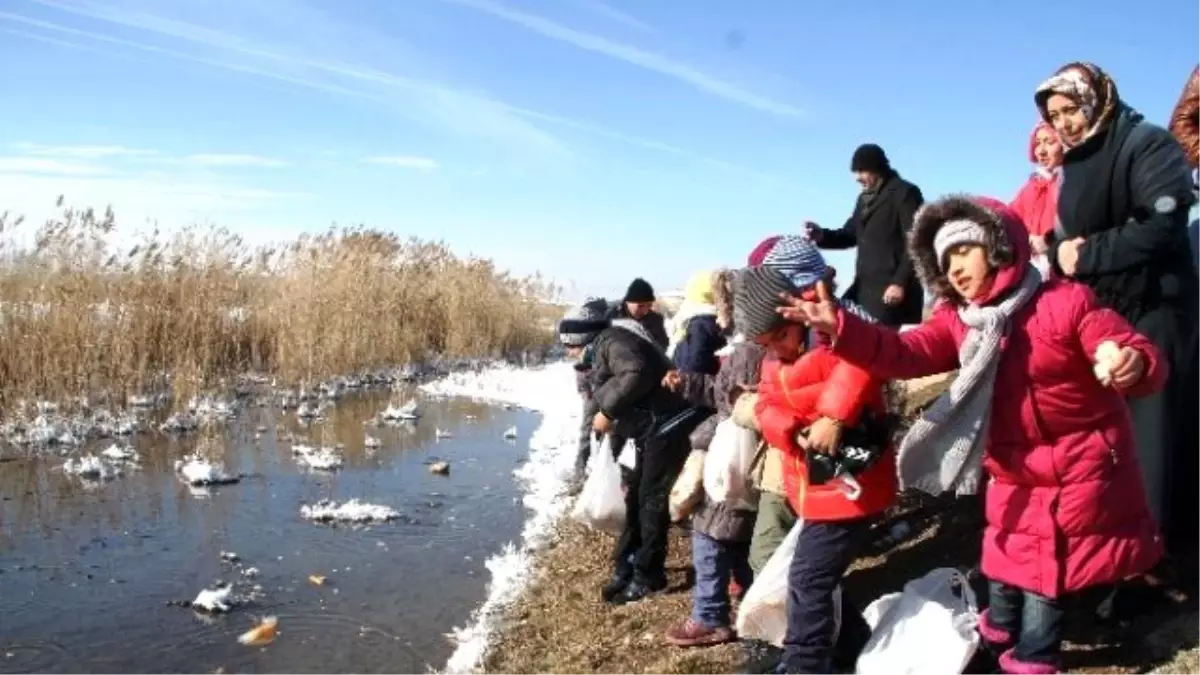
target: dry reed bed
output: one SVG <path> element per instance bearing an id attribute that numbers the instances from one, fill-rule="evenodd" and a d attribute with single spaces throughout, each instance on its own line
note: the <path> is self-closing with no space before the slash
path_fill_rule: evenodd
<path id="1" fill-rule="evenodd" d="M 115 216 L 63 207 L 60 215 L 34 227 L 6 213 L 0 217 L 0 414 L 11 414 L 22 400 L 66 401 L 84 393 L 109 396 L 115 403 L 161 387 L 167 372 L 177 404 L 199 394 L 224 390 L 236 375 L 250 371 L 267 374 L 284 386 L 311 385 L 327 378 L 420 361 L 434 356 L 471 357 L 509 353 L 548 343 L 547 323 L 556 289 L 537 277 L 516 278 L 496 269 L 491 260 L 457 257 L 444 245 L 363 228 L 341 228 L 272 247 L 251 247 L 229 230 L 190 228 L 168 234 L 155 230 L 138 236 L 135 244 L 117 244 Z"/>

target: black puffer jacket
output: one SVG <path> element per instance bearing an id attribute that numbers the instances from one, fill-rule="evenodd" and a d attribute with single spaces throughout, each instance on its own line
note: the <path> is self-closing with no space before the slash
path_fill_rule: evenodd
<path id="1" fill-rule="evenodd" d="M 637 322 L 645 329 L 652 339 L 661 349 L 666 350 L 669 344 L 669 336 L 665 328 L 665 320 L 662 314 L 655 311 L 650 311 L 640 319 L 633 319 L 629 314 L 623 301 L 611 301 L 609 307 L 611 319 L 626 319 Z"/>
<path id="2" fill-rule="evenodd" d="M 633 439 L 642 438 L 659 424 L 688 406 L 683 397 L 660 386 L 663 378 L 672 365 L 666 355 L 641 324 L 631 319 L 614 319 L 611 327 L 603 331 L 595 342 L 592 372 L 590 378 L 594 399 L 598 409 L 614 422 L 613 434 Z"/>

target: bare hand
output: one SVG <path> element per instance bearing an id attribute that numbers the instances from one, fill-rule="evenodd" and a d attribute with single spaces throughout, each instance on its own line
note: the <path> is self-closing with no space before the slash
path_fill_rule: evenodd
<path id="1" fill-rule="evenodd" d="M 1079 237 L 1064 242 L 1059 245 L 1058 252 L 1058 265 L 1065 275 L 1070 276 L 1074 276 L 1077 271 L 1080 254 L 1079 250 L 1085 241 L 1083 237 Z"/>
<path id="2" fill-rule="evenodd" d="M 1123 347 L 1116 358 L 1111 363 L 1109 373 L 1112 384 L 1117 390 L 1125 390 L 1137 384 L 1145 376 L 1146 366 L 1145 356 L 1139 350 L 1129 347 Z"/>
<path id="3" fill-rule="evenodd" d="M 611 420 L 602 412 L 597 412 L 592 421 L 592 427 L 594 431 L 600 434 L 606 434 L 610 431 L 612 424 Z"/>
<path id="4" fill-rule="evenodd" d="M 838 308 L 832 298 L 826 282 L 821 281 L 816 284 L 817 301 L 809 301 L 793 295 L 788 295 L 783 298 L 785 304 L 777 310 L 784 318 L 795 323 L 801 323 L 830 336 L 834 336 L 837 330 L 838 320 Z"/>
<path id="5" fill-rule="evenodd" d="M 822 417 L 807 429 L 806 444 L 808 450 L 834 456 L 838 453 L 842 431 L 842 426 L 840 422 L 828 417 Z"/>
<path id="6" fill-rule="evenodd" d="M 1047 254 L 1049 248 L 1047 244 L 1044 236 L 1030 235 L 1029 241 L 1033 254 L 1038 255 L 1043 255 Z"/>
<path id="7" fill-rule="evenodd" d="M 677 392 L 682 383 L 682 377 L 678 370 L 669 370 L 664 376 L 661 383 L 663 387 L 673 392 Z"/>
<path id="8" fill-rule="evenodd" d="M 806 235 L 807 233 L 808 238 L 814 242 L 819 244 L 823 235 L 823 229 L 817 224 L 807 220 L 804 224 Z"/>
<path id="9" fill-rule="evenodd" d="M 882 299 L 885 305 L 896 305 L 903 302 L 905 294 L 903 287 L 893 284 L 888 286 L 887 286 L 883 294 Z"/>

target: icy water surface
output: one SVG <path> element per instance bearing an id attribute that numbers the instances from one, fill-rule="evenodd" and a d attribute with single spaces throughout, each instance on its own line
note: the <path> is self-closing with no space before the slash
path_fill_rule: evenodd
<path id="1" fill-rule="evenodd" d="M 62 458 L 26 459 L 8 454 L 0 462 L 0 672 L 419 672 L 442 666 L 454 647 L 444 634 L 464 622 L 485 596 L 485 559 L 519 536 L 523 514 L 512 472 L 524 458 L 537 416 L 463 400 L 420 399 L 423 417 L 415 424 L 365 429 L 362 422 L 387 406 L 386 393 L 344 397 L 321 424 L 300 428 L 293 415 L 270 409 L 247 409 L 228 425 L 222 443 L 229 472 L 249 474 L 241 483 L 198 493 L 180 483 L 171 465 L 195 446 L 196 436 L 173 440 L 154 431 L 132 440 L 144 460 L 142 469 L 101 485 L 61 473 Z M 361 500 L 398 509 L 403 519 L 370 526 L 322 525 L 302 520 L 299 508 L 324 498 Z M 263 597 L 220 617 L 206 617 L 172 603 L 191 600 L 218 580 L 237 581 L 242 590 L 261 585 Z M 345 444 L 346 465 L 336 474 L 310 472 L 297 464 L 288 441 L 275 439 L 279 419 L 302 440 Z M 279 617 L 279 637 L 267 647 L 240 646 L 236 638 L 264 614 Z M 451 464 L 449 476 L 431 475 L 426 464 L 439 458 Z M 364 431 L 381 440 L 382 448 L 364 447 Z M 222 561 L 222 552 L 237 553 L 238 565 Z M 504 431 L 515 425 L 518 439 L 504 440 Z M 326 577 L 323 586 L 311 583 L 310 575 Z M 438 427 L 454 436 L 437 440 Z"/>

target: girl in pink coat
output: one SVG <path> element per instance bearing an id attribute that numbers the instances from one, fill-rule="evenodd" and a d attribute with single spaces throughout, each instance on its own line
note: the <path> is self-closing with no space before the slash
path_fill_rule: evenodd
<path id="1" fill-rule="evenodd" d="M 1045 264 L 1048 247 L 1047 239 L 1054 229 L 1057 217 L 1057 202 L 1059 169 L 1063 159 L 1063 146 L 1052 126 L 1043 121 L 1038 123 L 1031 134 L 1028 157 L 1035 165 L 1035 170 L 1009 206 L 1024 223 L 1028 232 L 1030 246 L 1033 250 L 1034 261 L 1043 272 L 1049 267 Z"/>
<path id="2" fill-rule="evenodd" d="M 1002 670 L 1009 673 L 1054 673 L 1059 665 L 1065 597 L 1088 588 L 1113 583 L 1149 570 L 1161 557 L 1161 543 L 1142 486 L 1131 420 L 1123 397 L 1149 394 L 1164 386 L 1166 366 L 1153 344 L 1113 311 L 1099 306 L 1088 287 L 1066 280 L 1045 280 L 1031 263 L 1028 236 L 1019 218 L 1003 204 L 991 199 L 951 196 L 927 205 L 918 213 L 909 237 L 909 252 L 925 285 L 942 298 L 931 319 L 905 334 L 882 330 L 840 310 L 826 293 L 815 302 L 793 299 L 779 311 L 835 338 L 835 353 L 886 378 L 914 378 L 961 368 L 951 387 L 912 427 L 901 443 L 898 465 L 902 485 L 932 492 L 975 493 L 984 467 L 989 477 L 981 570 L 989 580 L 990 607 L 979 619 L 981 637 L 999 652 Z"/>

